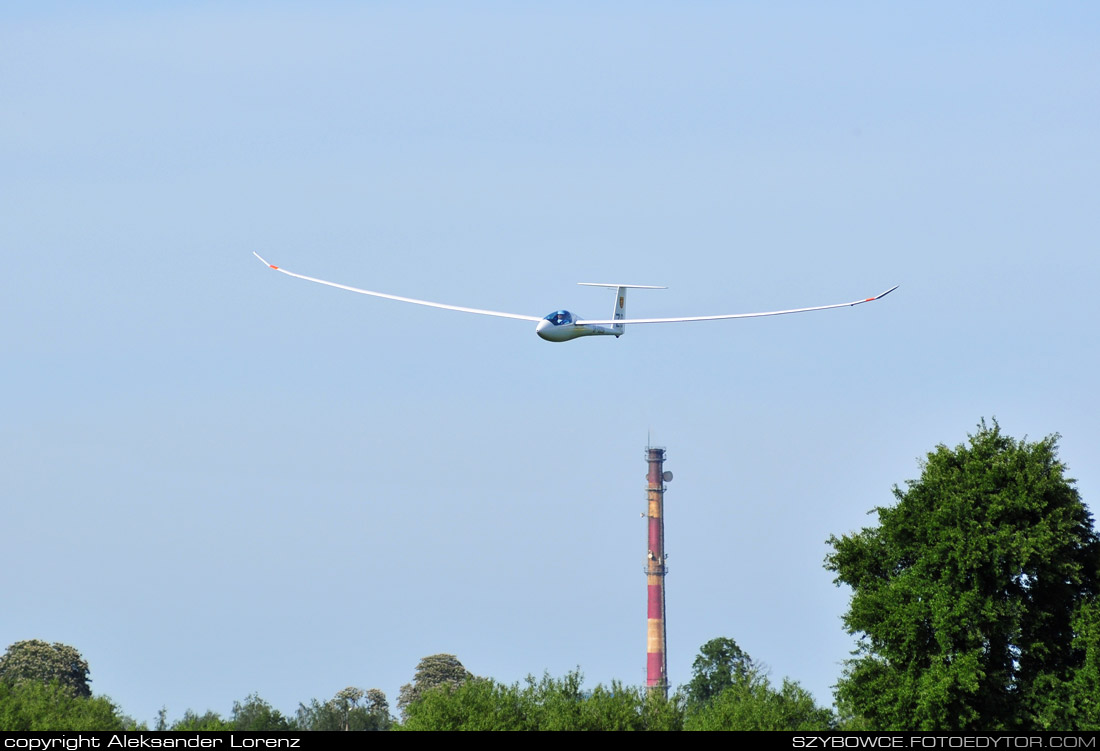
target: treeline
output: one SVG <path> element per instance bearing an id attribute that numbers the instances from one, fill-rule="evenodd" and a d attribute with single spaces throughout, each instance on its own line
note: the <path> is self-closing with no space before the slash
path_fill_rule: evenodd
<path id="1" fill-rule="evenodd" d="M 170 722 L 163 708 L 151 728 L 127 717 L 106 697 L 94 697 L 88 689 L 87 666 L 71 646 L 34 641 L 14 643 L 0 660 L 0 730 L 342 731 L 393 730 L 699 730 L 732 729 L 777 730 L 823 730 L 837 727 L 833 711 L 817 706 L 809 693 L 788 679 L 777 688 L 731 638 L 708 641 L 694 662 L 692 682 L 666 698 L 665 692 L 626 686 L 617 681 L 586 690 L 579 670 L 557 679 L 548 675 L 509 685 L 471 674 L 454 655 L 439 654 L 426 657 L 418 663 L 413 681 L 403 686 L 398 700 L 401 722 L 391 716 L 384 692 L 347 687 L 329 701 L 300 704 L 295 716 L 286 716 L 255 694 L 235 703 L 227 717 L 211 711 L 200 714 L 188 709 L 181 718 Z M 33 666 L 33 670 L 15 670 L 17 666 Z"/>
<path id="2" fill-rule="evenodd" d="M 91 691 L 88 664 L 72 646 L 29 639 L 11 645 L 0 659 L 0 730 L 57 731 L 170 730 L 174 731 L 281 730 L 333 731 L 338 730 L 388 730 L 393 722 L 384 693 L 377 689 L 362 690 L 354 687 L 345 688 L 325 703 L 314 699 L 307 704 L 300 704 L 294 716 L 285 716 L 255 693 L 234 703 L 230 713 L 224 717 L 212 710 L 200 714 L 188 709 L 178 720 L 170 721 L 163 707 L 151 728 L 124 714 L 119 706 L 106 697 L 93 695 Z"/>
<path id="3" fill-rule="evenodd" d="M 169 724 L 166 710 L 162 709 L 153 729 L 180 731 L 284 731 L 295 730 L 318 731 L 350 731 L 389 730 L 393 722 L 384 693 L 377 689 L 364 690 L 349 686 L 338 692 L 334 698 L 323 703 L 314 698 L 308 705 L 300 703 L 295 717 L 286 717 L 256 694 L 249 695 L 243 702 L 234 702 L 230 716 L 223 718 L 212 710 L 200 715 L 188 710 L 180 720 Z"/>
<path id="4" fill-rule="evenodd" d="M 824 564 L 853 595 L 843 623 L 858 645 L 836 684 L 836 708 L 818 707 L 806 690 L 787 678 L 776 684 L 728 637 L 704 644 L 693 665 L 691 682 L 667 696 L 616 682 L 585 691 L 579 671 L 558 678 L 547 675 L 511 685 L 471 675 L 454 655 L 433 655 L 422 659 L 411 682 L 402 687 L 394 716 L 382 691 L 349 687 L 327 701 L 301 704 L 293 717 L 282 715 L 255 694 L 235 703 L 229 715 L 188 713 L 171 723 L 163 710 L 152 729 L 191 730 L 493 730 L 697 730 L 960 730 L 965 731 L 1100 730 L 1100 546 L 1091 515 L 1057 455 L 1057 434 L 1036 442 L 1014 439 L 982 421 L 964 445 L 936 447 L 921 465 L 921 476 L 893 489 L 894 503 L 876 508 L 878 525 L 828 540 L 831 550 Z M 88 665 L 71 646 L 32 641 L 13 644 L 0 660 L 0 730 L 50 730 L 126 729 L 138 726 L 106 698 L 92 696 L 87 679 Z"/>
<path id="5" fill-rule="evenodd" d="M 817 706 L 809 693 L 788 679 L 777 688 L 732 639 L 719 638 L 705 644 L 694 663 L 692 682 L 667 697 L 664 691 L 626 686 L 617 681 L 585 691 L 580 671 L 571 672 L 562 678 L 529 676 L 524 683 L 504 684 L 489 678 L 459 676 L 430 683 L 424 669 L 430 661 L 455 660 L 451 655 L 437 655 L 421 660 L 414 685 L 421 684 L 414 699 L 405 705 L 403 723 L 394 727 L 401 730 L 578 730 L 601 731 L 632 730 L 826 730 L 838 727 L 833 711 Z"/>

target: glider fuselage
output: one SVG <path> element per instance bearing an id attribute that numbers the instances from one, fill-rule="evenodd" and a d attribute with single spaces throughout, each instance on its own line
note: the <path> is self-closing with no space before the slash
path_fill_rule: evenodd
<path id="1" fill-rule="evenodd" d="M 586 336 L 603 335 L 620 336 L 622 332 L 601 326 L 579 323 L 574 315 L 565 310 L 560 310 L 546 316 L 537 324 L 536 332 L 539 337 L 547 341 L 558 342 L 563 342 Z"/>

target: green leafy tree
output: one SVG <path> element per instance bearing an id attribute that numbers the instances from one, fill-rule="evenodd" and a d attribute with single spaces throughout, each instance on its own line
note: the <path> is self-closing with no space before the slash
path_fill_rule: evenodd
<path id="1" fill-rule="evenodd" d="M 546 674 L 537 683 L 531 675 L 527 679 L 527 684 L 520 694 L 525 715 L 531 718 L 531 730 L 584 730 L 588 731 L 645 730 L 647 716 L 645 712 L 645 692 L 634 687 L 628 687 L 615 680 L 608 688 L 600 684 L 590 691 L 582 690 L 583 676 L 579 670 L 573 670 L 558 680 Z"/>
<path id="2" fill-rule="evenodd" d="M 443 685 L 458 686 L 474 676 L 465 668 L 455 655 L 447 654 L 437 654 L 422 658 L 417 666 L 413 681 L 401 687 L 397 704 L 399 711 L 404 715 L 410 705 L 419 700 L 424 693 L 433 688 Z"/>
<path id="3" fill-rule="evenodd" d="M 27 640 L 13 643 L 0 658 L 0 683 L 16 685 L 26 682 L 34 682 L 45 684 L 56 682 L 77 696 L 91 697 L 89 665 L 75 648 L 59 643 L 50 644 L 40 640 Z"/>
<path id="4" fill-rule="evenodd" d="M 469 730 L 478 731 L 531 729 L 521 708 L 522 704 L 516 687 L 503 685 L 486 678 L 471 678 L 460 684 L 445 683 L 423 692 L 419 698 L 406 707 L 402 730 Z"/>
<path id="5" fill-rule="evenodd" d="M 835 719 L 831 710 L 817 706 L 811 694 L 795 682 L 785 679 L 779 689 L 774 689 L 766 677 L 759 676 L 751 680 L 746 678 L 735 682 L 706 704 L 689 713 L 685 721 L 685 730 L 786 731 L 822 731 L 835 728 Z"/>
<path id="6" fill-rule="evenodd" d="M 296 729 L 297 725 L 294 721 L 285 717 L 257 694 L 253 693 L 242 702 L 233 702 L 232 715 L 229 721 L 235 730 L 250 731 L 280 731 Z"/>
<path id="7" fill-rule="evenodd" d="M 212 731 L 230 731 L 235 729 L 234 724 L 230 721 L 223 719 L 218 713 L 209 710 L 201 716 L 188 708 L 181 719 L 171 725 L 170 730 L 175 731 L 201 732 Z"/>
<path id="8" fill-rule="evenodd" d="M 645 692 L 634 687 L 626 687 L 618 681 L 613 681 L 609 687 L 598 685 L 581 702 L 581 709 L 579 729 L 595 731 L 619 731 L 634 730 L 638 731 L 647 729 L 645 724 L 646 716 L 643 710 Z"/>
<path id="9" fill-rule="evenodd" d="M 817 706 L 811 694 L 792 681 L 785 679 L 779 689 L 772 687 L 764 669 L 739 647 L 733 639 L 721 637 L 709 641 L 700 648 L 700 653 L 693 662 L 692 679 L 684 688 L 686 695 L 686 714 L 683 725 L 686 730 L 826 730 L 835 726 L 835 719 L 831 711 Z"/>
<path id="10" fill-rule="evenodd" d="M 686 700 L 683 695 L 678 693 L 670 697 L 665 697 L 662 692 L 641 691 L 642 703 L 643 726 L 645 730 L 656 731 L 676 731 L 684 729 Z"/>
<path id="11" fill-rule="evenodd" d="M 13 684 L 0 682 L 0 731 L 118 731 L 126 728 L 126 722 L 114 704 L 108 698 L 77 695 L 70 686 L 53 681 L 48 684 L 32 680 Z"/>
<path id="12" fill-rule="evenodd" d="M 344 720 L 344 725 L 343 730 L 349 731 L 349 717 L 352 710 L 358 707 L 358 702 L 363 698 L 364 692 L 356 687 L 347 687 L 337 693 L 334 700 L 338 705 Z"/>
<path id="13" fill-rule="evenodd" d="M 520 694 L 524 715 L 528 718 L 530 726 L 525 729 L 542 730 L 579 730 L 583 728 L 582 718 L 584 697 L 582 672 L 578 669 L 569 672 L 561 678 L 555 678 L 545 673 L 539 681 L 530 675 L 526 678 L 526 684 Z M 520 691 L 517 683 L 516 692 Z"/>
<path id="14" fill-rule="evenodd" d="M 1035 442 L 1017 441 L 982 422 L 966 445 L 936 447 L 923 464 L 920 478 L 894 490 L 895 506 L 877 508 L 878 525 L 844 537 L 832 537 L 826 567 L 854 592 L 844 621 L 850 633 L 859 635 L 858 649 L 837 686 L 838 703 L 854 718 L 854 726 L 896 730 L 1019 730 L 1057 726 L 1062 730 L 1097 722 L 1094 690 L 1097 665 L 1096 600 L 1100 578 L 1100 546 L 1089 514 L 1057 454 L 1057 435 Z"/>
<path id="15" fill-rule="evenodd" d="M 393 722 L 389 712 L 389 706 L 384 692 L 375 688 L 364 691 L 354 687 L 349 687 L 342 690 L 331 700 L 322 704 L 314 698 L 308 705 L 300 703 L 297 715 L 297 725 L 302 729 L 318 731 L 357 731 L 388 730 Z"/>
<path id="16" fill-rule="evenodd" d="M 298 727 L 304 730 L 315 731 L 339 731 L 344 729 L 344 719 L 339 709 L 330 702 L 321 703 L 315 698 L 308 704 L 300 703 L 296 715 Z"/>
<path id="17" fill-rule="evenodd" d="M 369 713 L 389 718 L 389 704 L 384 692 L 376 688 L 372 688 L 365 692 L 366 708 Z"/>
<path id="18" fill-rule="evenodd" d="M 1080 608 L 1074 626 L 1075 638 L 1074 647 L 1085 656 L 1082 666 L 1074 672 L 1067 694 L 1063 717 L 1051 717 L 1045 726 L 1057 728 L 1064 727 L 1075 727 L 1081 730 L 1100 731 L 1100 597 Z"/>
<path id="19" fill-rule="evenodd" d="M 691 680 L 685 688 L 688 705 L 694 707 L 705 705 L 722 694 L 728 688 L 735 685 L 754 682 L 759 678 L 761 671 L 748 654 L 742 651 L 733 639 L 720 637 L 709 641 L 700 648 L 700 652 L 693 662 Z"/>
<path id="20" fill-rule="evenodd" d="M 120 714 L 119 718 L 123 729 L 129 731 L 148 731 L 149 728 L 146 722 L 140 722 L 131 716 L 126 714 Z"/>
<path id="21" fill-rule="evenodd" d="M 424 692 L 419 700 L 409 705 L 402 730 L 680 730 L 683 723 L 683 705 L 679 698 L 669 700 L 634 687 L 626 687 L 616 681 L 609 688 L 599 685 L 590 692 L 581 689 L 583 678 L 579 671 L 572 671 L 560 679 L 545 675 L 539 681 L 529 675 L 523 688 L 519 684 L 505 685 L 486 678 L 472 678 L 460 684 L 445 683 Z"/>

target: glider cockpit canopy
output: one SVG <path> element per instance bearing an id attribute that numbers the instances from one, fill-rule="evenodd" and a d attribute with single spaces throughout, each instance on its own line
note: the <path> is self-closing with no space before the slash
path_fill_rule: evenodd
<path id="1" fill-rule="evenodd" d="M 550 321 L 555 326 L 574 323 L 576 319 L 568 310 L 559 310 L 544 317 L 544 320 Z"/>

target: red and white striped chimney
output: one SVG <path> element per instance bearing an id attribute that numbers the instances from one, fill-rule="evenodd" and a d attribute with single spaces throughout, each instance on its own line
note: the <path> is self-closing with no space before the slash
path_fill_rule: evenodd
<path id="1" fill-rule="evenodd" d="M 647 482 L 648 518 L 647 582 L 648 598 L 647 623 L 647 690 L 660 693 L 667 698 L 668 687 L 665 594 L 664 585 L 666 572 L 664 542 L 664 520 L 663 499 L 666 481 L 672 480 L 672 474 L 663 470 L 665 448 L 647 447 L 646 456 L 648 465 Z"/>

